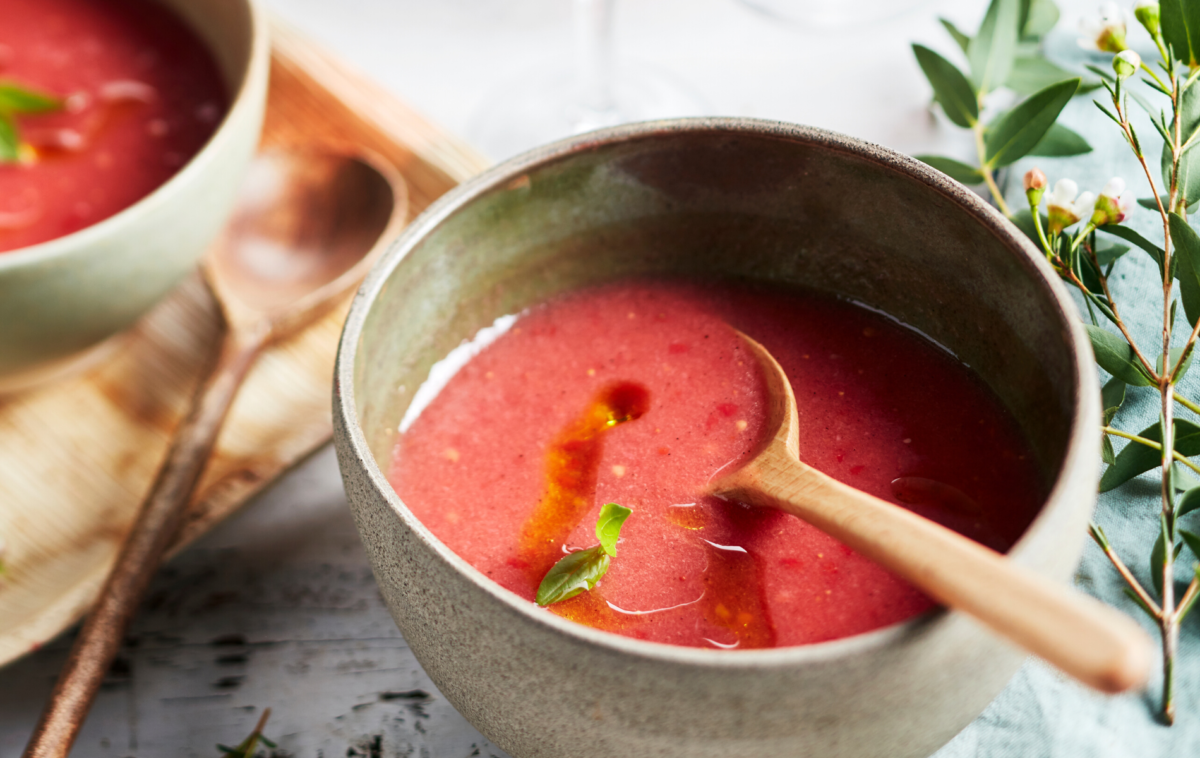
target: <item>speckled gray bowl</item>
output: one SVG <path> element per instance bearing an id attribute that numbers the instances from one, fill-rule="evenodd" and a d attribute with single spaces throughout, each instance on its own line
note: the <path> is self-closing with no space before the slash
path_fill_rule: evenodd
<path id="1" fill-rule="evenodd" d="M 432 364 L 484 325 L 562 291 L 627 275 L 703 273 L 806 284 L 884 309 L 948 346 L 982 374 L 1020 420 L 1053 487 L 1045 508 L 1012 552 L 1013 559 L 1061 582 L 1071 580 L 1094 501 L 1099 456 L 1098 397 L 1088 343 L 1064 288 L 1021 233 L 963 187 L 912 159 L 847 137 L 780 123 L 739 119 L 704 119 L 646 123 L 586 135 L 518 156 L 451 192 L 414 222 L 375 268 L 352 307 L 340 347 L 335 383 L 335 440 L 349 499 L 383 593 L 406 640 L 442 693 L 484 734 L 518 758 L 808 756 L 851 758 L 926 756 L 978 715 L 1020 665 L 1023 656 L 962 614 L 939 611 L 867 634 L 812 646 L 754 651 L 718 651 L 653 644 L 596 631 L 550 615 L 495 584 L 452 552 L 416 520 L 385 479 L 397 424 Z"/>
<path id="2" fill-rule="evenodd" d="M 230 94 L 231 107 L 207 144 L 172 178 L 134 205 L 96 224 L 69 235 L 0 255 L 0 390 L 19 388 L 52 376 L 77 359 L 81 352 L 129 326 L 189 274 L 231 210 L 238 185 L 258 143 L 265 104 L 270 54 L 266 16 L 254 0 L 159 0 L 183 17 L 213 52 Z"/>

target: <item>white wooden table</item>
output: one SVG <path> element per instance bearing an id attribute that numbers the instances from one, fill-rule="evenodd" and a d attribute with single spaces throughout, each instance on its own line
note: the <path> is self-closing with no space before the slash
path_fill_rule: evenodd
<path id="1" fill-rule="evenodd" d="M 462 758 L 505 755 L 468 725 L 440 695 L 415 661 L 383 605 L 347 510 L 332 450 L 325 448 L 166 568 L 156 581 L 74 752 L 79 756 L 216 756 L 216 743 L 235 744 L 250 731 L 263 708 L 274 709 L 266 733 L 279 744 L 278 756 Z M 934 19 L 940 12 L 973 29 L 982 13 L 983 0 L 942 0 L 885 25 L 841 32 L 789 26 L 753 12 L 733 0 L 627 0 L 617 9 L 616 32 L 619 55 L 671 72 L 707 100 L 706 113 L 774 118 L 834 129 L 912 153 L 934 148 L 955 153 L 967 149 L 960 135 L 933 122 L 926 107 L 930 93 L 908 49 L 915 39 L 949 52 L 952 46 Z M 448 130 L 465 136 L 474 111 L 489 95 L 540 63 L 570 60 L 569 1 L 554 0 L 266 0 L 277 15 L 347 59 Z M 70 643 L 69 635 L 0 671 L 0 758 L 19 755 Z M 1067 4 L 1062 24 L 1074 26 L 1080 10 L 1091 10 L 1094 1 Z"/>

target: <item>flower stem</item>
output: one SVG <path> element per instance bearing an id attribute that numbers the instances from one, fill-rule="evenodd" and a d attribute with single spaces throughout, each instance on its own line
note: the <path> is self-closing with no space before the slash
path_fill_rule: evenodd
<path id="1" fill-rule="evenodd" d="M 980 167 L 980 171 L 998 209 L 1008 218 L 1012 218 L 1013 215 L 1006 202 L 994 179 L 991 167 L 987 164 L 984 137 L 983 124 L 977 122 L 973 128 Z"/>

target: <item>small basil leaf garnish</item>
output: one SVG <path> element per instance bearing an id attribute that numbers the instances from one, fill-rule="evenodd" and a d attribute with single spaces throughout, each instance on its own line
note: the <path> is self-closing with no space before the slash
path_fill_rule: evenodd
<path id="1" fill-rule="evenodd" d="M 608 570 L 611 560 L 616 554 L 616 546 L 622 526 L 633 510 L 614 503 L 608 503 L 602 507 L 596 526 L 596 534 L 600 544 L 565 556 L 549 570 L 538 587 L 536 601 L 540 607 L 567 600 L 593 588 Z"/>

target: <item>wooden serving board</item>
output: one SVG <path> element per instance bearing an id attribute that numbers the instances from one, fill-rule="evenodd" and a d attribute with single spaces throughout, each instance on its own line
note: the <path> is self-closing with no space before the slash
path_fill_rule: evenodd
<path id="1" fill-rule="evenodd" d="M 103 362 L 87 372 L 26 393 L 0 397 L 0 539 L 6 546 L 0 578 L 0 665 L 35 649 L 79 619 L 92 603 L 214 351 L 220 330 L 219 314 L 198 277 L 191 278 L 116 343 Z M 364 147 L 392 162 L 408 183 L 410 218 L 462 180 L 486 166 L 486 160 L 431 125 L 398 100 L 278 22 L 272 28 L 273 52 L 263 147 L 324 145 L 341 149 Z M 236 399 L 173 551 L 192 542 L 331 437 L 331 384 L 336 347 L 349 300 L 324 318 L 262 356 Z"/>

